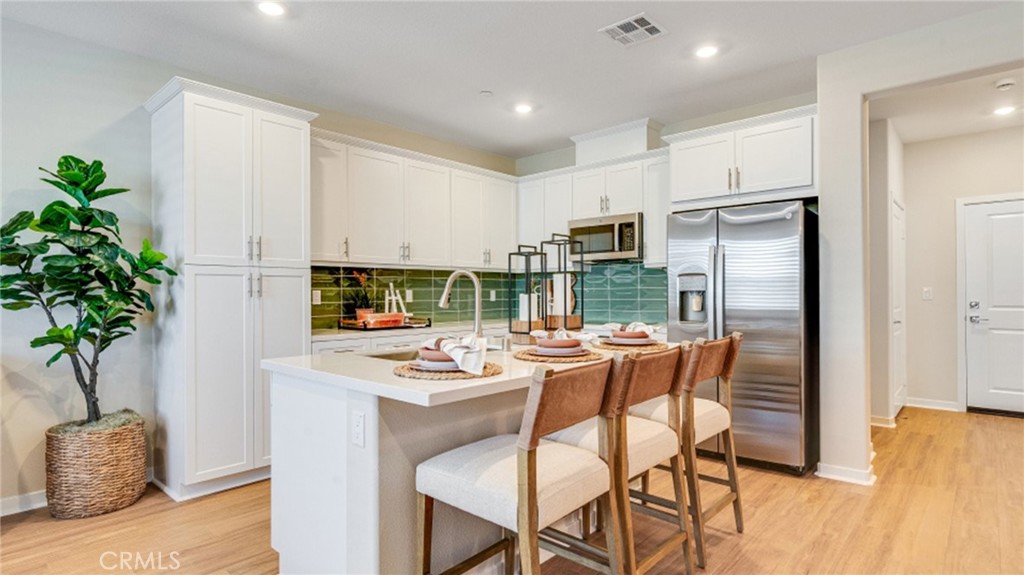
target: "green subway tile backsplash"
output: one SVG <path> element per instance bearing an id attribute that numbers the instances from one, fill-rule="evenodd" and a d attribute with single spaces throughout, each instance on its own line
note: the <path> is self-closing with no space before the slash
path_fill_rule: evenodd
<path id="1" fill-rule="evenodd" d="M 450 308 L 444 311 L 436 305 L 451 270 L 434 270 L 386 268 L 342 268 L 314 266 L 312 270 L 312 290 L 320 290 L 321 304 L 312 306 L 312 328 L 336 328 L 340 318 L 354 318 L 354 309 L 351 303 L 353 294 L 361 288 L 355 274 L 367 274 L 369 290 L 374 296 L 378 310 L 383 310 L 384 295 L 390 282 L 406 297 L 406 290 L 412 290 L 413 300 L 406 302 L 407 311 L 419 317 L 429 318 L 435 323 L 472 321 L 473 317 L 473 292 L 471 280 L 460 278 L 456 283 Z M 592 324 L 640 321 L 648 323 L 664 323 L 667 318 L 667 276 L 665 270 L 645 268 L 637 263 L 593 264 L 576 287 L 577 299 L 584 299 L 584 322 Z M 507 319 L 509 312 L 509 280 L 504 272 L 479 272 L 483 290 L 481 306 L 485 320 Z M 518 301 L 512 301 L 512 314 L 517 313 Z M 522 286 L 522 276 L 514 276 L 512 280 Z M 491 302 L 490 293 L 493 289 L 496 299 Z M 511 293 L 520 293 L 522 287 L 517 287 Z"/>

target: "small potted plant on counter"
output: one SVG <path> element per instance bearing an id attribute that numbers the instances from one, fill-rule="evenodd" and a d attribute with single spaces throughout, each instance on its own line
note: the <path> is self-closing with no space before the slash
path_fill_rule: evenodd
<path id="1" fill-rule="evenodd" d="M 371 279 L 368 272 L 354 272 L 354 276 L 360 288 L 352 292 L 352 301 L 357 320 L 365 320 L 367 316 L 375 312 L 373 295 L 370 290 Z"/>
<path id="2" fill-rule="evenodd" d="M 41 178 L 74 200 L 73 205 L 60 199 L 47 204 L 37 216 L 31 211 L 19 212 L 0 228 L 0 297 L 6 310 L 40 309 L 47 324 L 45 333 L 29 342 L 32 348 L 51 347 L 56 350 L 46 363 L 48 368 L 66 356 L 86 404 L 87 418 L 50 427 L 46 433 L 46 488 L 49 512 L 56 518 L 88 517 L 120 509 L 138 501 L 146 487 L 146 455 L 143 417 L 128 408 L 104 415 L 100 409 L 98 391 L 101 354 L 118 340 L 134 333 L 139 315 L 154 308 L 144 284 L 160 284 L 159 274 L 177 275 L 162 263 L 167 258 L 144 240 L 138 254 L 124 249 L 116 214 L 93 206 L 100 199 L 129 191 L 124 188 L 99 188 L 107 178 L 101 161 L 86 162 L 70 155 L 59 158 L 56 173 L 40 168 L 53 178 Z M 42 234 L 29 241 L 18 236 L 28 230 Z"/>

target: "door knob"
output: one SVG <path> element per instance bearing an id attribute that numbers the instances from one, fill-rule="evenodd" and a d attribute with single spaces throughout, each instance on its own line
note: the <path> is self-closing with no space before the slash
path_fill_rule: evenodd
<path id="1" fill-rule="evenodd" d="M 969 304 L 969 308 L 972 309 L 979 309 L 980 307 L 980 302 L 978 301 L 970 301 Z"/>
<path id="2" fill-rule="evenodd" d="M 987 318 L 983 318 L 979 316 L 975 315 L 972 315 L 968 318 L 971 323 L 976 324 L 985 323 L 983 322 L 987 322 L 990 320 Z"/>

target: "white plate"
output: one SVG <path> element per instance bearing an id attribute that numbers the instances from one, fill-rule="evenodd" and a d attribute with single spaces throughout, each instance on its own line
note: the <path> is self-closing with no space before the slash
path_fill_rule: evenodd
<path id="1" fill-rule="evenodd" d="M 413 368 L 425 371 L 459 371 L 458 363 L 454 362 L 432 362 L 424 360 L 416 360 L 411 363 Z"/>
<path id="2" fill-rule="evenodd" d="M 649 345 L 656 342 L 651 338 L 620 338 L 610 337 L 607 342 L 617 345 L 635 345 L 639 346 L 644 345 Z"/>
<path id="3" fill-rule="evenodd" d="M 546 348 L 536 347 L 530 352 L 534 355 L 553 357 L 570 357 L 584 355 L 588 353 L 588 352 L 580 346 L 579 347 L 569 348 Z"/>

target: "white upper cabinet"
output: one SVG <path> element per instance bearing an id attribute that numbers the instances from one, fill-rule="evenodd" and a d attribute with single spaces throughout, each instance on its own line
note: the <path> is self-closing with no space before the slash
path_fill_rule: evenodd
<path id="1" fill-rule="evenodd" d="M 347 262 L 348 214 L 348 174 L 347 161 L 348 149 L 346 145 L 325 140 L 313 139 L 310 150 L 311 158 L 311 208 L 310 212 L 311 224 L 311 259 L 316 262 Z"/>
<path id="2" fill-rule="evenodd" d="M 765 117 L 741 121 L 700 131 L 690 136 L 671 137 L 671 200 L 675 202 L 740 194 L 814 187 L 814 117 L 811 109 L 797 109 Z M 698 136 L 700 132 L 708 132 L 712 135 Z M 786 119 L 771 121 L 773 117 Z"/>
<path id="3" fill-rule="evenodd" d="M 406 160 L 404 173 L 405 191 L 404 198 L 405 214 L 404 263 L 428 266 L 443 266 L 449 263 L 451 256 L 451 195 L 450 191 L 451 169 L 414 160 Z"/>
<path id="4" fill-rule="evenodd" d="M 735 133 L 736 164 L 737 168 L 735 188 L 738 193 L 745 193 L 813 185 L 813 150 L 812 117 L 805 117 L 741 130 Z"/>
<path id="5" fill-rule="evenodd" d="M 731 132 L 672 144 L 670 148 L 672 172 L 672 201 L 679 201 L 728 195 L 733 190 L 732 171 L 735 167 L 734 156 L 734 137 Z"/>
<path id="6" fill-rule="evenodd" d="M 184 219 L 186 244 L 185 263 L 216 265 L 249 265 L 252 256 L 253 222 L 252 168 L 253 164 L 253 110 L 248 107 L 186 92 L 184 96 L 184 156 L 185 210 Z"/>
<path id="7" fill-rule="evenodd" d="M 310 139 L 308 122 L 259 111 L 254 112 L 254 211 L 255 259 L 261 266 L 308 268 L 310 232 L 309 155 Z"/>
<path id="8" fill-rule="evenodd" d="M 604 168 L 600 168 L 572 174 L 572 219 L 581 219 L 599 217 L 607 213 L 605 208 L 606 202 L 606 177 Z"/>
<path id="9" fill-rule="evenodd" d="M 572 219 L 573 179 L 568 175 L 547 178 L 544 182 L 544 240 L 550 240 L 554 233 L 566 235 L 569 233 L 568 222 Z"/>
<path id="10" fill-rule="evenodd" d="M 404 198 L 402 159 L 390 154 L 349 146 L 348 154 L 349 260 L 358 263 L 399 264 L 404 260 L 403 222 L 404 216 L 403 202 Z"/>
<path id="11" fill-rule="evenodd" d="M 483 223 L 483 246 L 486 253 L 484 264 L 487 268 L 508 269 L 508 254 L 516 250 L 515 184 L 511 182 L 494 178 L 485 178 L 483 189 L 484 193 L 481 219 Z"/>
<path id="12" fill-rule="evenodd" d="M 642 161 L 634 161 L 607 167 L 605 171 L 605 214 L 621 214 L 633 212 L 639 212 L 643 210 L 644 177 Z"/>
<path id="13" fill-rule="evenodd" d="M 648 266 L 664 266 L 667 262 L 667 219 L 670 209 L 671 198 L 670 173 L 670 164 L 668 156 L 643 161 L 644 247 L 644 263 Z"/>
<path id="14" fill-rule="evenodd" d="M 518 244 L 534 246 L 539 246 L 540 242 L 548 238 L 545 233 L 545 180 L 535 180 L 530 182 L 526 182 L 519 184 L 517 196 Z"/>
<path id="15" fill-rule="evenodd" d="M 483 206 L 484 177 L 453 169 L 451 176 L 451 200 L 452 266 L 479 268 L 484 266 L 486 253 L 483 244 L 483 223 L 481 218 Z"/>

